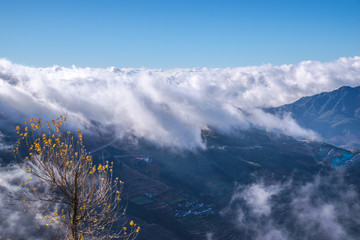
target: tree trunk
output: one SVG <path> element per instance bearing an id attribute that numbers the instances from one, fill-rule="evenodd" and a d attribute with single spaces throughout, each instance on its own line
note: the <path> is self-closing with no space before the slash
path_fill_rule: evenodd
<path id="1" fill-rule="evenodd" d="M 74 195 L 72 205 L 72 218 L 71 227 L 73 240 L 77 240 L 79 239 L 78 228 L 77 229 L 78 222 L 77 218 L 78 212 L 78 174 L 77 170 L 75 174 L 74 189 Z"/>

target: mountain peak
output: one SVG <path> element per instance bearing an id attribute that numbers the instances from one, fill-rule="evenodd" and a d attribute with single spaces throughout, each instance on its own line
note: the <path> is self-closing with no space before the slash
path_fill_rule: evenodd
<path id="1" fill-rule="evenodd" d="M 356 87 L 344 86 L 330 92 L 325 92 L 311 96 L 304 97 L 291 104 L 284 105 L 277 108 L 273 108 L 268 111 L 279 114 L 290 112 L 295 120 L 303 127 L 311 129 L 317 132 L 328 142 L 335 145 L 350 148 L 360 148 L 360 86 Z"/>

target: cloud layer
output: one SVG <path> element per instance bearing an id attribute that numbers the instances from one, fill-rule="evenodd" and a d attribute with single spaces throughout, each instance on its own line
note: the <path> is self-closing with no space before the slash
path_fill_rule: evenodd
<path id="1" fill-rule="evenodd" d="M 31 117 L 40 117 L 48 119 L 63 113 L 72 120 L 70 127 L 101 131 L 113 131 L 118 136 L 129 134 L 155 142 L 161 145 L 181 147 L 189 147 L 204 146 L 200 133 L 202 127 L 214 127 L 224 132 L 228 132 L 235 128 L 246 128 L 253 125 L 270 130 L 277 130 L 289 135 L 310 138 L 317 138 L 314 132 L 300 128 L 289 115 L 283 118 L 263 113 L 259 107 L 276 106 L 292 102 L 303 96 L 312 95 L 320 92 L 333 90 L 344 85 L 357 86 L 360 82 L 360 57 L 342 58 L 336 61 L 326 63 L 306 61 L 295 65 L 272 66 L 268 65 L 250 67 L 215 69 L 179 69 L 163 70 L 155 69 L 79 68 L 75 67 L 69 68 L 55 66 L 50 68 L 35 68 L 14 64 L 7 60 L 0 58 L 0 125 L 22 122 Z"/>
<path id="2" fill-rule="evenodd" d="M 41 220 L 41 216 L 27 211 L 28 204 L 31 204 L 33 208 L 37 203 L 31 203 L 22 204 L 22 202 L 11 199 L 9 195 L 17 194 L 20 190 L 19 185 L 29 180 L 29 175 L 18 167 L 10 166 L 5 167 L 0 167 L 0 239 L 9 240 L 7 239 L 31 240 L 54 239 L 54 235 L 51 231 L 53 227 L 46 227 L 45 222 Z"/>
<path id="3" fill-rule="evenodd" d="M 263 180 L 253 184 L 245 186 L 239 185 L 234 192 L 231 200 L 229 206 L 222 210 L 221 215 L 233 218 L 234 227 L 248 234 L 248 239 L 270 240 L 313 239 L 335 240 L 342 239 L 346 240 L 357 239 L 359 232 L 360 223 L 358 220 L 358 214 L 360 210 L 359 197 L 358 193 L 352 186 L 345 183 L 342 176 L 337 173 L 330 177 L 322 177 L 318 176 L 312 181 L 299 186 L 289 181 L 284 183 L 276 182 L 267 182 Z"/>

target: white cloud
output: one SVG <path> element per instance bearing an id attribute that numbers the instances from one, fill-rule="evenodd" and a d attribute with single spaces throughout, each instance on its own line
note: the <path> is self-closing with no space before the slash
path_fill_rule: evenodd
<path id="1" fill-rule="evenodd" d="M 268 65 L 250 67 L 215 69 L 181 69 L 161 70 L 157 69 L 77 68 L 78 67 L 66 68 L 55 66 L 51 68 L 33 68 L 15 64 L 0 58 L 0 124 L 16 124 L 34 116 L 46 119 L 62 114 L 67 115 L 72 121 L 69 127 L 88 129 L 95 128 L 94 122 L 101 123 L 95 126 L 101 130 L 110 129 L 119 136 L 130 134 L 150 140 L 162 145 L 181 147 L 189 147 L 204 146 L 200 134 L 202 126 L 210 126 L 227 133 L 234 128 L 246 128 L 253 125 L 299 137 L 316 138 L 315 132 L 300 128 L 289 116 L 281 118 L 267 114 L 256 108 L 270 106 L 276 106 L 294 101 L 301 97 L 335 89 L 344 85 L 357 86 L 360 82 L 360 57 L 352 57 L 326 63 L 306 61 L 295 65 L 272 66 Z"/>
<path id="2" fill-rule="evenodd" d="M 300 185 L 294 183 L 290 181 L 283 183 L 276 183 L 265 184 L 265 181 L 243 186 L 239 185 L 235 190 L 229 205 L 220 212 L 224 216 L 234 218 L 234 226 L 240 230 L 249 233 L 248 239 L 279 239 L 283 240 L 292 239 L 348 239 L 346 240 L 356 239 L 357 233 L 352 230 L 360 227 L 360 223 L 357 219 L 360 208 L 358 201 L 359 195 L 353 187 L 345 182 L 343 177 L 337 172 L 331 177 L 323 177 L 317 176 L 313 181 Z"/>
<path id="3" fill-rule="evenodd" d="M 28 181 L 29 175 L 18 167 L 12 166 L 0 167 L 0 239 L 13 239 L 26 240 L 24 239 L 34 240 L 51 239 L 54 237 L 49 228 L 46 229 L 44 222 L 41 221 L 36 214 L 23 211 L 27 208 L 27 204 L 23 205 L 22 202 L 10 198 L 20 192 L 19 184 Z M 32 203 L 31 204 L 33 208 L 40 204 Z"/>
<path id="4" fill-rule="evenodd" d="M 270 114 L 263 111 L 259 109 L 253 108 L 255 109 L 250 110 L 251 115 L 249 118 L 250 122 L 257 126 L 262 127 L 270 131 L 279 131 L 286 134 L 290 136 L 299 137 L 305 137 L 311 140 L 318 139 L 321 137 L 318 134 L 311 130 L 300 127 L 296 122 L 289 114 L 285 114 L 285 115 L 281 117 Z"/>
<path id="5" fill-rule="evenodd" d="M 0 130 L 0 150 L 2 150 L 10 148 L 10 146 L 5 143 L 3 137 L 4 139 L 4 135 Z"/>
<path id="6" fill-rule="evenodd" d="M 246 202 L 251 205 L 252 208 L 255 214 L 268 215 L 270 214 L 271 210 L 271 206 L 269 202 L 270 198 L 281 190 L 279 185 L 273 185 L 266 187 L 262 184 L 257 184 L 251 186 L 243 192 L 243 196 Z"/>

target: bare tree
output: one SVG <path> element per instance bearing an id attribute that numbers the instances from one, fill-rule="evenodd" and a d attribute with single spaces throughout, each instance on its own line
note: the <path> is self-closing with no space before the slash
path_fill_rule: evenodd
<path id="1" fill-rule="evenodd" d="M 25 211 L 35 211 L 31 204 L 37 205 L 41 204 L 41 209 L 36 213 L 41 215 L 47 226 L 53 226 L 59 229 L 59 233 L 63 238 L 75 240 L 82 239 L 108 239 L 112 238 L 135 239 L 141 229 L 132 221 L 127 221 L 124 216 L 126 208 L 120 205 L 123 182 L 117 178 L 113 179 L 113 162 L 106 161 L 101 164 L 95 165 L 92 156 L 87 153 L 83 141 L 82 133 L 78 131 L 78 135 L 74 138 L 70 132 L 63 131 L 63 125 L 67 120 L 61 116 L 55 121 L 47 122 L 47 127 L 43 127 L 40 119 L 30 119 L 23 128 L 15 127 L 21 139 L 14 148 L 15 155 L 23 169 L 29 173 L 29 180 L 21 184 L 21 199 L 24 203 Z"/>

